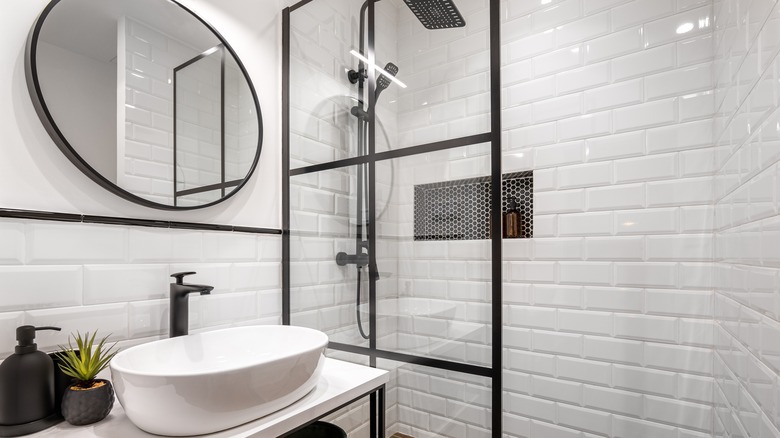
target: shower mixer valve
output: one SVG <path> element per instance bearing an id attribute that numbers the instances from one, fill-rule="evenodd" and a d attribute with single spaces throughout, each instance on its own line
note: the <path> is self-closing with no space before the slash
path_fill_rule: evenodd
<path id="1" fill-rule="evenodd" d="M 352 69 L 347 72 L 347 76 L 350 83 L 355 84 L 366 79 L 368 76 L 365 68 L 361 68 L 357 71 Z"/>
<path id="2" fill-rule="evenodd" d="M 348 254 L 345 252 L 339 252 L 336 256 L 336 261 L 337 265 L 342 266 L 349 264 L 356 264 L 359 269 L 369 264 L 369 259 L 368 254 L 363 253 L 357 254 Z"/>

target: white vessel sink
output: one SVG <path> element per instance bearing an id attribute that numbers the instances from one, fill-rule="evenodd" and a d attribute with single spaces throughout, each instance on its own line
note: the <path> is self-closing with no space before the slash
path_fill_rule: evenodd
<path id="1" fill-rule="evenodd" d="M 288 406 L 305 395 L 316 386 L 323 366 L 323 352 L 329 340 L 324 333 L 308 328 L 288 326 L 252 326 L 225 329 L 161 340 L 123 350 L 112 359 L 110 367 L 116 393 L 129 419 L 138 427 L 153 434 L 175 436 L 198 435 L 227 429 L 264 416 Z"/>

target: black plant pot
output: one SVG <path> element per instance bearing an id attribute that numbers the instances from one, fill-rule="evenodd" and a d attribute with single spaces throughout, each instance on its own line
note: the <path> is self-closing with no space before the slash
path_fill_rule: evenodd
<path id="1" fill-rule="evenodd" d="M 106 384 L 96 388 L 86 389 L 74 389 L 75 385 L 69 386 L 65 392 L 62 400 L 61 411 L 63 416 L 67 422 L 73 425 L 85 425 L 97 422 L 103 419 L 108 415 L 112 408 L 114 403 L 114 391 L 112 385 L 108 380 L 96 379 L 95 382 L 103 382 Z"/>

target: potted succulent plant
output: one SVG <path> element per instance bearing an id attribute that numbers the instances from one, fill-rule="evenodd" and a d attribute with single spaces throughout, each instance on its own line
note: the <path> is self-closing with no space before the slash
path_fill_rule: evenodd
<path id="1" fill-rule="evenodd" d="M 76 380 L 65 391 L 62 399 L 61 412 L 66 421 L 74 425 L 85 425 L 99 421 L 106 417 L 113 407 L 114 401 L 114 392 L 110 381 L 103 379 L 96 379 L 97 374 L 104 370 L 118 351 L 113 351 L 115 344 L 106 349 L 105 344 L 108 336 L 102 338 L 95 347 L 94 343 L 97 331 L 91 334 L 87 331 L 83 337 L 77 332 L 75 339 L 78 348 L 73 347 L 69 337 L 68 347 L 60 346 L 62 351 L 58 353 L 60 371 Z"/>

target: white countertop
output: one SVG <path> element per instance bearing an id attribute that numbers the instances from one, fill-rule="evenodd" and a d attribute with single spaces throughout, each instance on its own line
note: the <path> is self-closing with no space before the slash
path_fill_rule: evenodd
<path id="1" fill-rule="evenodd" d="M 333 359 L 326 358 L 320 382 L 311 392 L 298 401 L 284 409 L 240 426 L 216 433 L 197 436 L 212 438 L 243 437 L 264 438 L 275 438 L 301 425 L 316 419 L 336 408 L 360 396 L 368 393 L 388 382 L 389 378 L 387 371 Z M 159 437 L 142 431 L 132 424 L 117 401 L 108 417 L 100 422 L 85 426 L 72 426 L 65 421 L 49 429 L 27 436 L 36 437 L 55 437 L 59 438 L 84 437 L 128 438 Z"/>

